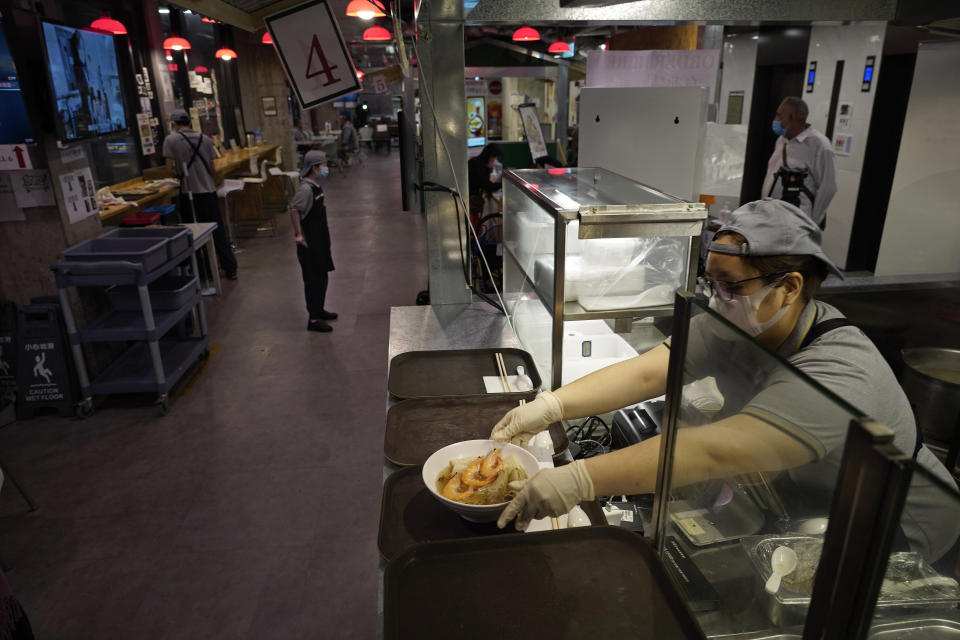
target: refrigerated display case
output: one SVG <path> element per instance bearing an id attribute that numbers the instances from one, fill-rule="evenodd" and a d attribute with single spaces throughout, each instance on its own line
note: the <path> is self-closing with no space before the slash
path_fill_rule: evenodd
<path id="1" fill-rule="evenodd" d="M 674 292 L 694 288 L 700 237 L 707 212 L 705 204 L 687 202 L 605 169 L 593 168 L 510 170 L 503 175 L 503 205 L 504 301 L 516 333 L 553 389 L 590 372 L 637 354 L 638 348 L 654 346 L 662 337 L 649 322 L 649 318 L 672 315 Z"/>

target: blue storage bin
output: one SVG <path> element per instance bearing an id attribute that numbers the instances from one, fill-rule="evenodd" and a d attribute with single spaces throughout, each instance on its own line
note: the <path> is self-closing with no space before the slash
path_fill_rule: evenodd
<path id="1" fill-rule="evenodd" d="M 167 247 L 168 239 L 163 237 L 143 238 L 100 237 L 87 240 L 64 250 L 62 254 L 66 260 L 84 262 L 117 261 L 123 261 L 143 264 L 144 271 L 149 272 L 163 265 L 168 261 Z"/>
<path id="2" fill-rule="evenodd" d="M 163 238 L 167 240 L 167 259 L 173 259 L 191 246 L 192 234 L 188 228 L 181 226 L 174 227 L 151 227 L 129 228 L 118 228 L 101 235 L 100 238 L 146 238 L 150 239 Z"/>

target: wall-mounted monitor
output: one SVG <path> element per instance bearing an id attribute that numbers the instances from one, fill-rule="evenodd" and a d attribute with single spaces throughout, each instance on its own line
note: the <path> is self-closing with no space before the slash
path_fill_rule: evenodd
<path id="1" fill-rule="evenodd" d="M 2 22 L 0 22 L 0 144 L 18 144 L 33 141 L 33 133 L 20 89 L 19 78 L 3 30 Z"/>
<path id="2" fill-rule="evenodd" d="M 42 22 L 44 44 L 58 136 L 64 143 L 128 130 L 128 126 L 119 73 L 114 36 L 100 32 L 75 28 L 48 22 Z"/>

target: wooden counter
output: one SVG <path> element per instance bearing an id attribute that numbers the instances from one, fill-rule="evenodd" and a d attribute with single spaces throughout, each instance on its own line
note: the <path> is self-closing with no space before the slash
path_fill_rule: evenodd
<path id="1" fill-rule="evenodd" d="M 141 211 L 149 207 L 171 203 L 179 193 L 179 187 L 158 188 L 156 193 L 126 204 L 104 207 L 100 214 L 101 222 L 111 224 L 118 224 L 124 216 Z M 214 161 L 215 182 L 219 184 L 225 176 L 240 170 L 248 170 L 250 157 L 261 157 L 273 154 L 279 145 L 273 144 L 268 144 L 249 148 L 239 149 L 236 153 L 229 152 Z M 134 189 L 154 189 L 141 176 L 127 181 L 110 186 L 111 191 L 124 191 Z"/>

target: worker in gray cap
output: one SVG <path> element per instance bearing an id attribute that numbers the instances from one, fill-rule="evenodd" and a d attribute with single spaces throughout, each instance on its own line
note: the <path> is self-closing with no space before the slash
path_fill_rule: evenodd
<path id="1" fill-rule="evenodd" d="M 288 206 L 295 238 L 297 254 L 302 272 L 308 317 L 307 331 L 329 332 L 333 329 L 327 322 L 337 318 L 337 314 L 324 309 L 330 271 L 334 270 L 331 251 L 331 243 L 323 191 L 319 181 L 329 175 L 326 155 L 323 151 L 311 150 L 304 155 L 301 171 L 302 180 Z"/>
<path id="2" fill-rule="evenodd" d="M 814 299 L 827 273 L 842 275 L 821 248 L 821 229 L 802 210 L 781 200 L 751 202 L 737 209 L 710 242 L 704 277 L 700 281 L 713 313 L 700 312 L 690 322 L 683 365 L 685 381 L 714 379 L 717 398 L 710 416 L 689 408 L 698 406 L 687 385 L 680 397 L 680 422 L 696 428 L 679 429 L 672 484 L 682 486 L 714 480 L 719 493 L 706 497 L 708 505 L 726 504 L 722 487 L 737 486 L 736 476 L 760 472 L 780 472 L 776 486 L 790 515 L 828 515 L 851 418 L 868 416 L 893 430 L 895 446 L 914 457 L 927 474 L 915 474 L 901 520 L 902 542 L 931 562 L 955 553 L 960 529 L 960 509 L 936 483 L 955 486 L 947 470 L 920 440 L 911 407 L 892 370 L 872 342 L 831 306 Z M 559 420 L 593 416 L 666 394 L 670 339 L 643 354 L 590 374 L 510 411 L 493 427 L 492 439 L 519 441 Z M 645 494 L 655 491 L 661 437 L 655 436 L 623 449 L 540 472 L 524 484 L 497 523 L 502 527 L 516 516 L 518 528 L 525 528 L 531 519 L 566 514 L 573 506 L 598 495 Z"/>
<path id="3" fill-rule="evenodd" d="M 180 179 L 180 195 L 178 199 L 178 213 L 181 218 L 197 222 L 218 223 L 212 234 L 220 267 L 224 270 L 227 279 L 237 280 L 237 263 L 221 220 L 215 182 L 214 162 L 215 152 L 212 140 L 191 129 L 191 118 L 184 109 L 176 109 L 171 114 L 172 132 L 165 138 L 162 151 L 171 175 Z M 206 269 L 206 260 L 202 260 L 200 269 Z"/>

